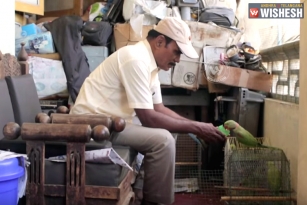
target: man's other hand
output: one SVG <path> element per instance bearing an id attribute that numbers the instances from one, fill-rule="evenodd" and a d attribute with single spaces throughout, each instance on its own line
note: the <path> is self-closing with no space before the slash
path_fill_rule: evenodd
<path id="1" fill-rule="evenodd" d="M 197 126 L 199 129 L 198 128 L 198 133 L 195 133 L 197 136 L 207 142 L 215 142 L 226 141 L 226 137 L 223 133 L 219 131 L 217 127 L 210 123 L 197 122 Z"/>

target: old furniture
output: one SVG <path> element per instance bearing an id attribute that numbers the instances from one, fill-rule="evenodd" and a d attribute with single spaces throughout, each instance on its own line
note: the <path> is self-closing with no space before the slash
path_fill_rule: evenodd
<path id="1" fill-rule="evenodd" d="M 83 204 L 85 200 L 87 204 L 112 204 L 123 205 L 127 204 L 133 195 L 131 191 L 131 181 L 133 183 L 134 173 L 125 168 L 115 164 L 97 164 L 84 162 L 83 151 L 113 147 L 109 141 L 103 141 L 103 143 L 97 143 L 86 138 L 79 139 L 78 137 L 71 139 L 67 138 L 65 142 L 57 140 L 63 140 L 65 135 L 63 131 L 63 135 L 59 135 L 56 140 L 46 139 L 49 135 L 41 136 L 34 139 L 30 137 L 24 139 L 22 135 L 15 140 L 2 139 L 0 142 L 0 149 L 5 150 L 9 150 L 20 153 L 27 153 L 32 162 L 28 170 L 29 181 L 26 198 L 28 204 L 70 204 L 72 203 Z M 31 75 L 21 75 L 23 76 L 8 77 L 0 82 L 1 92 L 6 92 L 8 102 L 4 103 L 1 102 L 5 99 L 1 98 L 0 108 L 2 114 L 5 109 L 8 113 L 5 115 L 0 115 L 2 125 L 11 121 L 17 122 L 21 127 L 27 123 L 33 124 L 37 126 L 41 124 L 34 124 L 37 112 L 41 112 L 33 79 Z M 114 146 L 113 149 L 131 166 L 136 156 L 136 152 L 127 147 Z M 71 152 L 79 154 L 73 154 L 78 162 L 78 169 L 71 165 L 70 161 L 66 163 L 54 162 L 45 158 L 61 155 L 66 155 Z M 70 176 L 78 177 L 79 183 L 77 188 L 75 182 Z M 75 198 L 71 201 L 72 196 L 76 196 L 80 193 L 79 198 Z M 56 125 L 50 123 L 50 126 L 55 127 Z M 10 80 L 11 86 L 7 86 Z M 30 95 L 32 91 L 35 96 Z M 82 126 L 89 126 L 84 123 Z M 11 105 L 14 109 L 9 109 Z M 6 117 L 10 114 L 11 118 Z M 77 138 L 76 142 L 72 141 Z M 64 127 L 69 125 L 63 125 Z"/>

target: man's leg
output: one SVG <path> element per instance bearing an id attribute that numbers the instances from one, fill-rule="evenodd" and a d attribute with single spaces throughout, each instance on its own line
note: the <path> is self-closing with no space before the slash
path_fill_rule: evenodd
<path id="1" fill-rule="evenodd" d="M 171 204 L 174 200 L 174 192 L 173 188 L 174 184 L 175 164 L 175 141 L 171 133 L 164 129 L 148 128 L 139 125 L 127 124 L 125 130 L 119 133 L 114 133 L 111 138 L 112 143 L 115 145 L 122 145 L 131 147 L 144 155 L 144 173 L 145 171 L 143 192 L 145 201 L 166 204 Z"/>

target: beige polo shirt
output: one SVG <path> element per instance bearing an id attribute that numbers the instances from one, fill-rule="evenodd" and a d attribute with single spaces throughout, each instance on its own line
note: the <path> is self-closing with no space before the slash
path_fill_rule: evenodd
<path id="1" fill-rule="evenodd" d="M 153 104 L 162 103 L 161 90 L 158 75 L 158 69 L 150 46 L 147 40 L 144 40 L 134 45 L 126 46 L 120 49 L 111 55 L 100 64 L 85 80 L 81 88 L 75 103 L 71 110 L 70 114 L 104 114 L 110 116 L 118 116 L 130 121 L 135 114 L 134 108 L 147 109 L 153 109 Z"/>

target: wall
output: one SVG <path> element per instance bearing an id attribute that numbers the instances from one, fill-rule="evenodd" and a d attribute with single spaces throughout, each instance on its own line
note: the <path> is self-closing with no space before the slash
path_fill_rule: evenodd
<path id="1" fill-rule="evenodd" d="M 297 183 L 298 179 L 297 175 L 298 159 L 298 149 L 299 145 L 298 140 L 299 114 L 299 105 L 291 103 L 276 100 L 272 99 L 266 99 L 264 106 L 264 136 L 266 140 L 266 144 L 281 148 L 285 153 L 290 162 L 291 181 L 291 185 L 293 189 L 297 192 Z"/>
<path id="2" fill-rule="evenodd" d="M 3 54 L 8 53 L 15 55 L 15 16 L 14 12 L 15 8 L 15 1 L 13 0 L 3 0 L 2 2 L 1 0 L 0 13 L 0 28 L 1 26 L 0 33 L 0 50 Z"/>
<path id="3" fill-rule="evenodd" d="M 295 180 L 295 176 L 297 173 L 297 187 L 292 187 L 297 190 L 297 205 L 307 205 L 307 196 L 306 192 L 307 188 L 307 177 L 306 173 L 307 167 L 307 136 L 306 132 L 307 120 L 307 95 L 304 93 L 307 93 L 307 69 L 304 67 L 307 63 L 307 38 L 300 38 L 300 78 L 299 80 L 300 84 L 300 95 L 298 111 L 293 105 L 270 100 L 266 100 L 265 109 L 265 122 L 266 124 L 264 132 L 266 137 L 270 139 L 272 145 L 276 146 L 280 146 L 286 151 L 288 156 L 292 162 L 291 169 L 292 175 L 292 179 Z M 307 19 L 306 17 L 300 21 L 300 36 L 307 36 Z M 305 12 L 307 8 L 307 5 L 305 1 L 304 8 Z M 297 167 L 296 169 L 293 163 L 297 163 Z M 283 139 L 287 139 L 287 145 Z M 296 151 L 298 156 L 296 159 L 295 155 Z M 305 0 L 301 0 L 302 4 Z"/>
<path id="4" fill-rule="evenodd" d="M 248 6 L 249 3 L 258 3 L 257 1 L 253 0 L 241 0 L 241 1 L 237 10 L 236 15 L 239 21 L 238 27 L 245 32 L 242 37 L 242 41 L 249 42 L 256 50 L 260 49 L 260 50 L 279 45 L 290 41 L 299 38 L 299 26 L 300 22 L 299 19 L 293 20 L 295 19 L 250 19 L 248 15 L 249 15 Z M 259 1 L 259 3 L 285 3 L 289 3 L 289 0 L 267 0 L 263 1 Z M 291 0 L 291 3 L 299 3 L 301 0 Z"/>
<path id="5" fill-rule="evenodd" d="M 306 59 L 307 51 L 307 38 L 301 38 L 300 41 L 300 80 L 299 78 L 300 86 L 300 94 L 301 92 L 299 103 L 300 107 L 299 108 L 299 139 L 298 146 L 299 144 L 298 167 L 298 205 L 307 205 L 307 196 L 306 192 L 307 188 L 307 177 L 306 173 L 307 167 L 307 136 L 306 132 L 307 120 L 307 94 L 306 96 L 307 90 L 307 71 L 305 67 L 307 64 L 307 57 Z M 304 12 L 305 18 L 301 19 L 300 36 L 307 36 L 307 21 L 306 14 L 307 4 L 305 1 L 304 8 Z M 304 2 L 305 0 L 300 1 Z"/>

